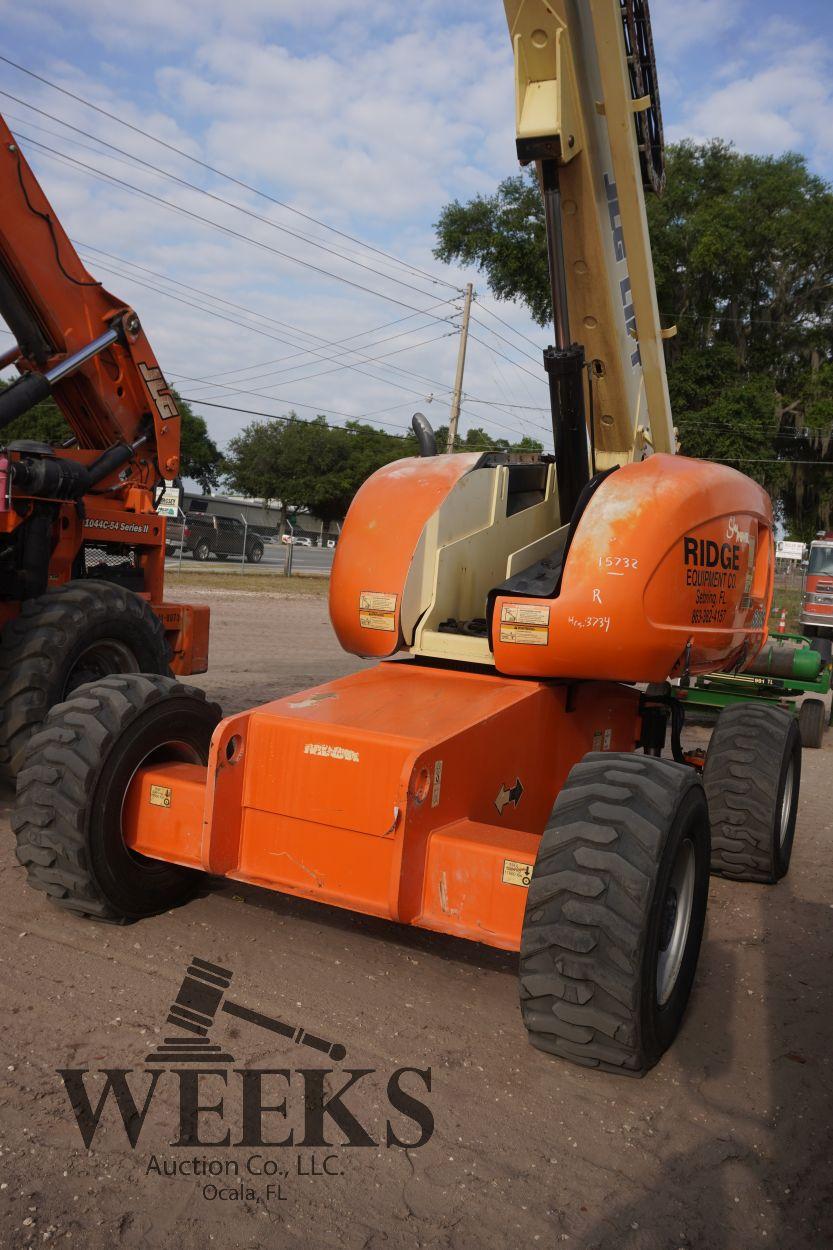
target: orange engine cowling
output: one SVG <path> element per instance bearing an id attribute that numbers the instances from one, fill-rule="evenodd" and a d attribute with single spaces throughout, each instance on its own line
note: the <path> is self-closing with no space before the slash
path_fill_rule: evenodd
<path id="1" fill-rule="evenodd" d="M 499 671 L 515 675 L 646 681 L 735 667 L 753 657 L 763 645 L 772 593 L 773 548 L 771 503 L 766 492 L 749 478 L 725 466 L 668 455 L 656 455 L 616 471 L 600 485 L 580 519 L 564 563 L 560 592 L 554 600 L 497 596 L 492 621 L 493 651 Z"/>
<path id="2" fill-rule="evenodd" d="M 773 588 L 772 505 L 765 490 L 729 467 L 660 453 L 611 473 L 601 482 L 568 534 L 559 517 L 551 474 L 536 503 L 521 511 L 511 503 L 511 466 L 475 456 L 443 456 L 388 465 L 365 482 L 347 515 L 333 571 L 329 606 L 336 633 L 346 650 L 380 657 L 409 649 L 427 658 L 493 663 L 501 674 L 532 677 L 648 681 L 736 667 L 753 657 L 763 644 Z M 440 598 L 452 603 L 457 584 L 469 614 L 482 629 L 482 639 L 462 638 L 456 651 L 453 640 L 427 628 Z M 530 578 L 518 583 L 519 572 L 543 558 L 561 574 L 539 595 L 529 593 Z"/>

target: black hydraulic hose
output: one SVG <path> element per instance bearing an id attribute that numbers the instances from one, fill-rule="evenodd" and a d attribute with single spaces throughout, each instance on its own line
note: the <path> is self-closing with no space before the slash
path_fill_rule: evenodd
<path id="1" fill-rule="evenodd" d="M 27 373 L 0 393 L 0 429 L 4 428 L 51 394 L 51 386 L 45 375 L 34 373 Z"/>

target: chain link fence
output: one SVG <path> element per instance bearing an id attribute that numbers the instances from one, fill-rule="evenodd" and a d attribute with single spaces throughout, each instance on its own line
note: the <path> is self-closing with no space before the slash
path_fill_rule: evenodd
<path id="1" fill-rule="evenodd" d="M 166 555 L 175 560 L 181 570 L 183 560 L 192 560 L 197 563 L 226 562 L 243 566 L 260 564 L 264 556 L 268 539 L 249 526 L 245 516 L 220 515 L 209 513 L 183 513 L 180 509 L 176 516 L 168 518 L 166 536 Z"/>
<path id="2" fill-rule="evenodd" d="M 277 576 L 308 575 L 329 576 L 335 546 L 316 543 L 295 532 L 279 537 L 277 530 L 269 530 L 250 524 L 244 514 L 196 512 L 183 512 L 180 508 L 175 515 L 167 518 L 165 550 L 169 568 L 185 571 L 200 565 L 210 569 L 227 564 L 241 571 L 249 571 L 258 567 Z"/>

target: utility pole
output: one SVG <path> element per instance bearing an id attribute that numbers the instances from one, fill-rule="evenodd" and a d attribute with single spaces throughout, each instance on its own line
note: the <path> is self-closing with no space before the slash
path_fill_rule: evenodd
<path id="1" fill-rule="evenodd" d="M 454 387 L 451 404 L 446 452 L 453 453 L 456 440 L 461 403 L 462 389 L 473 288 L 472 283 L 468 283 L 466 287 Z"/>

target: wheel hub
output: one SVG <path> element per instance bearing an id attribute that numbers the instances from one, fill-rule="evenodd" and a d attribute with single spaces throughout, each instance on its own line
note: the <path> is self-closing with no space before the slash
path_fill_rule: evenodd
<path id="1" fill-rule="evenodd" d="M 113 674 L 135 673 L 139 671 L 139 665 L 132 649 L 126 644 L 115 638 L 104 638 L 92 642 L 77 655 L 66 677 L 62 694 L 65 701 L 81 685 L 102 679 Z"/>
<path id="2" fill-rule="evenodd" d="M 783 848 L 789 829 L 794 787 L 794 776 L 795 772 L 794 761 L 790 760 L 785 780 L 780 811 L 779 832 L 779 845 Z"/>
<path id="3" fill-rule="evenodd" d="M 662 1007 L 670 998 L 676 985 L 687 945 L 693 908 L 696 871 L 694 847 L 690 838 L 684 838 L 680 843 L 660 911 L 658 953 L 656 977 L 656 996 L 658 1004 Z"/>
<path id="4" fill-rule="evenodd" d="M 660 950 L 665 951 L 668 947 L 672 937 L 678 908 L 678 897 L 675 889 L 670 886 L 664 905 L 660 936 Z"/>

